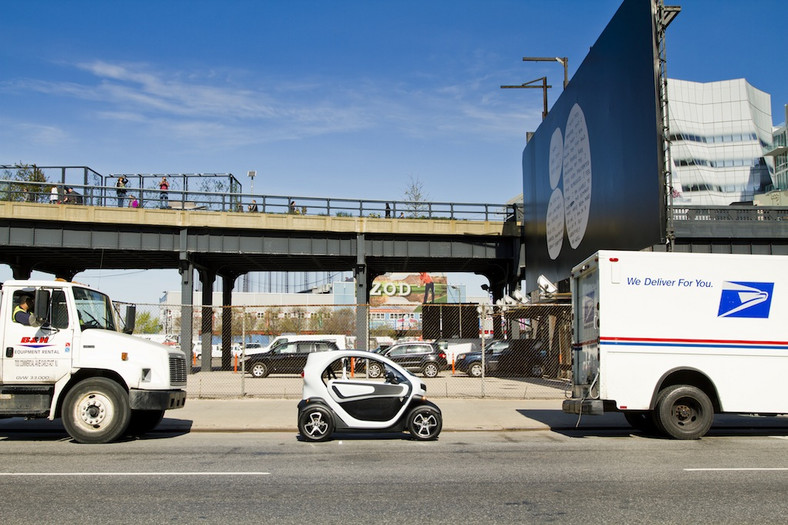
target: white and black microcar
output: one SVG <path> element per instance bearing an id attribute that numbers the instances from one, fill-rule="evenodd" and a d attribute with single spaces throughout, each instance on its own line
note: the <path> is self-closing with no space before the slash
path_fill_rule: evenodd
<path id="1" fill-rule="evenodd" d="M 406 430 L 417 440 L 431 440 L 436 439 L 442 428 L 442 415 L 440 409 L 426 398 L 426 386 L 423 381 L 386 357 L 370 352 L 355 350 L 310 353 L 303 374 L 303 396 L 298 406 L 298 426 L 301 437 L 308 441 L 323 441 L 329 439 L 334 432 L 401 432 Z M 382 369 L 385 373 L 374 378 L 367 370 Z"/>

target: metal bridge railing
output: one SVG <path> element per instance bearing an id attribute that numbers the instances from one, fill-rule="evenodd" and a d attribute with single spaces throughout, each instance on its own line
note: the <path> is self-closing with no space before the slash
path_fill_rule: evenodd
<path id="1" fill-rule="evenodd" d="M 394 201 L 390 200 L 350 199 L 293 195 L 274 195 L 252 194 L 226 190 L 216 191 L 191 190 L 171 181 L 169 190 L 163 191 L 157 186 L 161 176 L 130 177 L 124 193 L 119 193 L 115 183 L 117 178 L 107 177 L 102 184 L 64 184 L 47 181 L 33 182 L 9 179 L 0 179 L 0 200 L 115 207 L 161 208 L 183 210 L 202 210 L 222 212 L 253 213 L 308 214 L 312 215 L 381 218 L 471 220 L 482 221 L 515 221 L 522 217 L 521 205 L 509 204 Z"/>

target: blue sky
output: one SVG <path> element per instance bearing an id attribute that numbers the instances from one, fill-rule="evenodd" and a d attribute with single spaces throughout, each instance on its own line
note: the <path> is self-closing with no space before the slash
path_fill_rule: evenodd
<path id="1" fill-rule="evenodd" d="M 563 70 L 558 63 L 523 63 L 522 56 L 568 56 L 570 77 L 618 7 L 621 0 L 601 0 L 271 1 L 148 0 L 103 2 L 32 0 L 0 3 L 4 37 L 0 52 L 0 163 L 35 163 L 39 165 L 86 165 L 101 173 L 234 173 L 249 191 L 247 170 L 256 170 L 255 193 L 398 200 L 412 178 L 420 180 L 430 201 L 503 203 L 522 191 L 521 157 L 527 131 L 536 129 L 542 117 L 540 90 L 501 90 L 500 84 L 519 84 L 546 75 L 551 84 L 550 105 L 559 96 Z M 771 94 L 774 124 L 784 122 L 784 104 L 788 102 L 788 73 L 783 65 L 786 44 L 784 0 L 676 0 L 683 10 L 668 30 L 668 72 L 671 77 L 701 82 L 744 77 L 756 87 Z"/>

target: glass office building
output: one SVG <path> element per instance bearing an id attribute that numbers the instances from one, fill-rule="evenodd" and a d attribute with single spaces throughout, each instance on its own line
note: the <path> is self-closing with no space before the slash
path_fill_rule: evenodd
<path id="1" fill-rule="evenodd" d="M 774 186 L 774 158 L 763 154 L 772 148 L 771 98 L 769 94 L 755 88 L 743 79 L 703 83 L 669 79 L 668 92 L 674 205 L 698 205 L 717 206 L 740 202 L 752 201 L 754 195 L 766 192 Z"/>

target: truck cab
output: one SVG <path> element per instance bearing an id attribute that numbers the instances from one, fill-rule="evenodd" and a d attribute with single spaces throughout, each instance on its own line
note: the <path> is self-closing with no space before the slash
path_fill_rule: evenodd
<path id="1" fill-rule="evenodd" d="M 127 307 L 125 323 L 108 296 L 85 285 L 58 280 L 52 281 L 14 280 L 3 283 L 0 292 L 0 337 L 3 343 L 0 361 L 0 417 L 62 418 L 65 429 L 77 442 L 100 443 L 112 441 L 125 434 L 138 435 L 153 429 L 161 420 L 165 410 L 184 407 L 186 393 L 186 360 L 182 352 L 132 336 L 135 314 L 134 306 Z"/>

